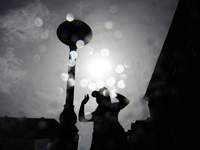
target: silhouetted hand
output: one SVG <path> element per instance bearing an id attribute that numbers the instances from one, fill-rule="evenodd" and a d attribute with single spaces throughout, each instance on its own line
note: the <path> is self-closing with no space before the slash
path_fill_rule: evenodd
<path id="1" fill-rule="evenodd" d="M 85 95 L 83 100 L 82 103 L 82 104 L 86 104 L 87 103 L 89 99 L 89 95 L 87 95 L 89 94 Z"/>

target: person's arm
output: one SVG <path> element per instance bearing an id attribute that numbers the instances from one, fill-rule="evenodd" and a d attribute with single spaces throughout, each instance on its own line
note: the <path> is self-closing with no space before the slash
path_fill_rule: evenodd
<path id="1" fill-rule="evenodd" d="M 85 104 L 87 103 L 89 99 L 89 95 L 87 94 L 84 98 L 81 104 L 79 111 L 79 121 L 82 122 L 89 122 L 93 120 L 91 119 L 87 120 L 85 117 L 84 108 Z"/>
<path id="2" fill-rule="evenodd" d="M 122 95 L 118 93 L 115 94 L 117 94 L 116 99 L 120 100 L 119 101 L 119 103 L 118 103 L 120 107 L 120 109 L 122 109 L 128 105 L 130 101 L 130 100 L 125 97 Z"/>

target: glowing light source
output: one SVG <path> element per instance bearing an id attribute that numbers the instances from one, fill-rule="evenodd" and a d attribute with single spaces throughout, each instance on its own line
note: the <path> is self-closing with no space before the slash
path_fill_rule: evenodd
<path id="1" fill-rule="evenodd" d="M 72 13 L 68 13 L 66 16 L 67 21 L 72 22 L 74 19 L 74 15 Z"/>
<path id="2" fill-rule="evenodd" d="M 105 48 L 101 50 L 101 54 L 103 57 L 107 57 L 109 54 L 109 50 Z"/>
<path id="3" fill-rule="evenodd" d="M 108 29 L 111 29 L 113 26 L 113 22 L 112 21 L 108 21 L 105 23 L 105 27 Z"/>
<path id="4" fill-rule="evenodd" d="M 115 69 L 116 73 L 122 73 L 124 70 L 124 66 L 122 65 L 117 65 Z"/>
<path id="5" fill-rule="evenodd" d="M 67 81 L 69 77 L 70 76 L 66 73 L 62 73 L 61 76 L 61 78 L 63 81 Z"/>
<path id="6" fill-rule="evenodd" d="M 108 62 L 104 60 L 99 60 L 101 61 L 94 62 L 90 68 L 90 70 L 89 70 L 91 74 L 99 76 L 97 75 L 101 75 L 107 73 L 109 70 L 110 72 L 111 66 L 109 62 L 108 64 Z"/>
<path id="7" fill-rule="evenodd" d="M 83 48 L 85 45 L 84 41 L 83 40 L 79 40 L 76 42 L 76 46 L 79 48 Z"/>
<path id="8" fill-rule="evenodd" d="M 111 86 L 115 84 L 115 78 L 114 77 L 110 77 L 106 79 L 106 84 L 107 86 Z"/>
<path id="9" fill-rule="evenodd" d="M 36 18 L 35 23 L 35 24 L 37 27 L 41 27 L 43 24 L 43 20 L 40 18 Z"/>

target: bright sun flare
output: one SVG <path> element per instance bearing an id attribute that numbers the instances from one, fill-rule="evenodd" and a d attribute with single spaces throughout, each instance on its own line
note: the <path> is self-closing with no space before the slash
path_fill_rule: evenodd
<path id="1" fill-rule="evenodd" d="M 111 66 L 109 62 L 104 60 L 99 60 L 95 62 L 90 66 L 90 70 L 89 71 L 91 74 L 99 77 L 100 75 L 102 77 L 108 74 L 108 73 L 111 69 Z"/>

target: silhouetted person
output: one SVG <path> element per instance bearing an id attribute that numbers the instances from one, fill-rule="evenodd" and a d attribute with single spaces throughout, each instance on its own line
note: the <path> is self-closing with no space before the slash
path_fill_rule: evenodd
<path id="1" fill-rule="evenodd" d="M 126 150 L 127 148 L 127 137 L 125 132 L 121 125 L 119 124 L 118 119 L 118 115 L 121 109 L 123 109 L 129 102 L 129 100 L 120 94 L 117 93 L 117 94 L 116 98 L 120 101 L 116 103 L 111 103 L 111 99 L 108 92 L 107 88 L 103 88 L 98 91 L 94 91 L 92 92 L 92 96 L 96 98 L 96 102 L 98 103 L 98 106 L 96 110 L 92 113 L 91 112 L 92 117 L 90 119 L 86 119 L 84 113 L 84 105 L 88 102 L 89 98 L 89 97 L 88 93 L 84 98 L 81 104 L 79 112 L 79 121 L 84 122 L 88 122 L 92 121 L 94 122 L 94 126 L 93 137 L 91 146 L 90 150 Z"/>

